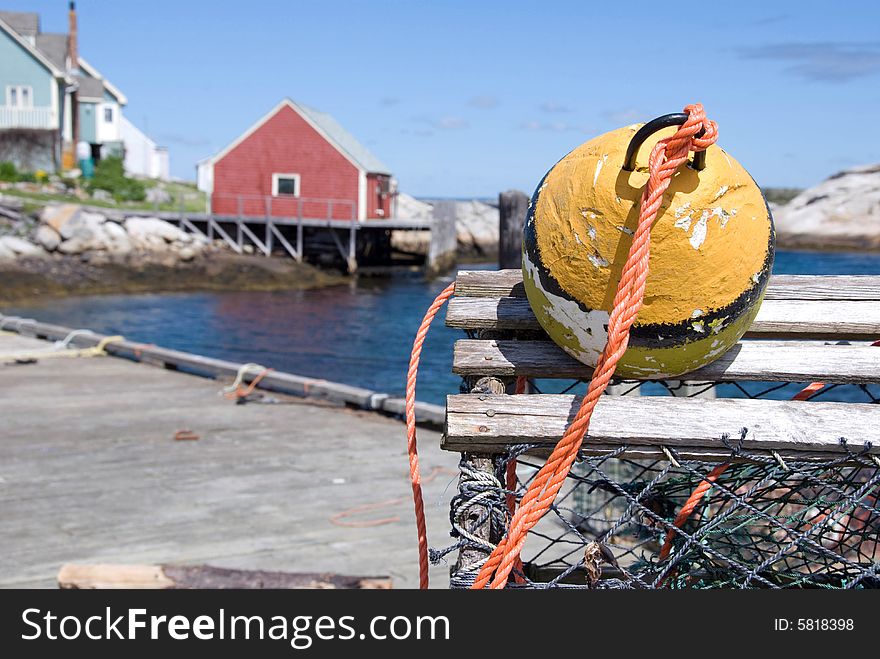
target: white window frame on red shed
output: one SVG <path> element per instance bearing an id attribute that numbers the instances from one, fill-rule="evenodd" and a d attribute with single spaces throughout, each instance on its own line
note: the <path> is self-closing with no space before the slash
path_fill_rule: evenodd
<path id="1" fill-rule="evenodd" d="M 272 173 L 272 197 L 279 197 L 279 179 L 290 179 L 295 180 L 295 184 L 296 192 L 291 196 L 300 197 L 301 193 L 301 176 L 297 173 Z M 286 192 L 284 196 L 290 196 Z"/>

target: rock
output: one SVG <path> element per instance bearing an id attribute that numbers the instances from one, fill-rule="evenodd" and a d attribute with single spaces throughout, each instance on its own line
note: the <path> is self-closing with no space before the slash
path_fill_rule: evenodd
<path id="1" fill-rule="evenodd" d="M 67 222 L 77 216 L 82 211 L 81 206 L 74 204 L 53 204 L 45 207 L 40 214 L 40 221 L 48 225 L 64 237 L 61 230 Z"/>
<path id="2" fill-rule="evenodd" d="M 778 241 L 782 246 L 791 247 L 853 249 L 859 250 L 880 249 L 880 163 L 846 170 L 832 176 L 816 186 L 804 191 L 774 213 Z"/>
<path id="3" fill-rule="evenodd" d="M 415 199 L 414 197 L 404 193 L 399 193 L 397 197 L 396 216 L 401 219 L 414 220 L 425 220 L 430 221 L 433 217 L 433 205 L 429 203 Z"/>
<path id="4" fill-rule="evenodd" d="M 133 248 L 129 235 L 123 227 L 114 222 L 105 222 L 101 228 L 105 237 L 104 243 L 108 252 L 115 255 L 125 255 L 131 252 Z"/>
<path id="5" fill-rule="evenodd" d="M 9 248 L 2 243 L 0 243 L 0 262 L 13 260 L 16 258 L 16 254 Z"/>
<path id="6" fill-rule="evenodd" d="M 480 255 L 497 253 L 499 237 L 499 213 L 498 208 L 480 201 L 474 200 L 456 203 L 456 228 L 459 247 L 459 251 L 479 256 Z"/>
<path id="7" fill-rule="evenodd" d="M 159 204 L 166 204 L 172 201 L 172 196 L 164 187 L 156 186 L 146 190 L 146 201 L 150 203 Z"/>
<path id="8" fill-rule="evenodd" d="M 188 262 L 193 260 L 196 255 L 196 250 L 191 247 L 184 247 L 178 251 L 178 255 L 179 259 L 184 262 Z"/>
<path id="9" fill-rule="evenodd" d="M 35 238 L 39 244 L 43 245 L 43 248 L 50 252 L 56 250 L 61 242 L 61 238 L 58 232 L 49 225 L 47 224 L 41 224 L 36 231 Z"/>
<path id="10" fill-rule="evenodd" d="M 24 239 L 13 236 L 2 236 L 0 239 L 0 246 L 3 246 L 6 250 L 10 251 L 16 256 L 39 256 L 45 254 L 44 250 L 40 247 Z"/>
<path id="11" fill-rule="evenodd" d="M 91 240 L 75 237 L 62 241 L 56 250 L 62 253 L 70 255 L 81 254 L 91 249 Z"/>
<path id="12" fill-rule="evenodd" d="M 91 195 L 93 200 L 103 202 L 116 203 L 112 196 L 111 193 L 106 190 L 100 189 L 95 189 Z"/>
<path id="13" fill-rule="evenodd" d="M 497 207 L 477 200 L 453 202 L 456 216 L 456 228 L 459 252 L 472 256 L 482 256 L 496 253 L 498 248 L 499 232 L 499 213 Z M 397 200 L 396 216 L 402 219 L 418 220 L 431 222 L 434 218 L 434 205 L 400 193 Z M 427 253 L 430 237 L 430 231 L 393 231 L 392 236 L 392 244 L 394 248 L 409 253 Z"/>
<path id="14" fill-rule="evenodd" d="M 133 243 L 147 247 L 160 246 L 164 247 L 166 243 L 171 243 L 176 241 L 189 244 L 193 238 L 185 232 L 169 223 L 157 218 L 130 218 L 124 221 L 124 227 Z"/>

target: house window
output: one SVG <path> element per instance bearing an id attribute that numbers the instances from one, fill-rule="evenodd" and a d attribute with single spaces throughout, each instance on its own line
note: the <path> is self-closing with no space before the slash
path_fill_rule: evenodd
<path id="1" fill-rule="evenodd" d="M 279 196 L 284 195 L 289 196 L 300 196 L 300 175 L 293 173 L 274 173 L 272 176 L 272 196 Z"/>
<path id="2" fill-rule="evenodd" d="M 28 108 L 33 107 L 33 96 L 32 87 L 21 85 L 11 85 L 6 87 L 6 102 L 7 106 L 17 108 Z"/>
<path id="3" fill-rule="evenodd" d="M 104 123 L 113 123 L 113 107 L 104 107 Z"/>

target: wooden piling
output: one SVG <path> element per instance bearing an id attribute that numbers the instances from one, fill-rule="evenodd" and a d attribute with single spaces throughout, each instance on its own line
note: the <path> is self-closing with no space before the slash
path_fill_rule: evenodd
<path id="1" fill-rule="evenodd" d="M 447 272 L 455 266 L 457 253 L 456 210 L 456 204 L 451 201 L 441 201 L 434 204 L 434 216 L 428 253 L 425 266 L 426 276 L 431 277 Z"/>
<path id="2" fill-rule="evenodd" d="M 529 201 L 528 195 L 515 189 L 499 193 L 499 269 L 520 269 L 522 256 L 522 234 Z"/>

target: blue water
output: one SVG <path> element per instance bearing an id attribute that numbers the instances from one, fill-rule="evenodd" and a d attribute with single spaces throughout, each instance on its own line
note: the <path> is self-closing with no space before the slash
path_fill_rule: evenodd
<path id="1" fill-rule="evenodd" d="M 34 317 L 38 320 L 110 334 L 122 334 L 129 339 L 235 361 L 254 361 L 283 371 L 351 384 L 402 396 L 412 339 L 427 307 L 452 278 L 427 281 L 415 274 L 381 278 L 363 278 L 349 285 L 306 291 L 152 294 L 75 297 L 1 309 L 6 314 Z M 442 311 L 429 333 L 423 353 L 417 393 L 419 399 L 442 404 L 445 394 L 458 391 L 460 379 L 451 373 L 452 345 L 463 333 L 444 327 Z M 880 256 L 867 254 L 792 252 L 778 252 L 774 272 L 778 274 L 880 274 Z"/>

